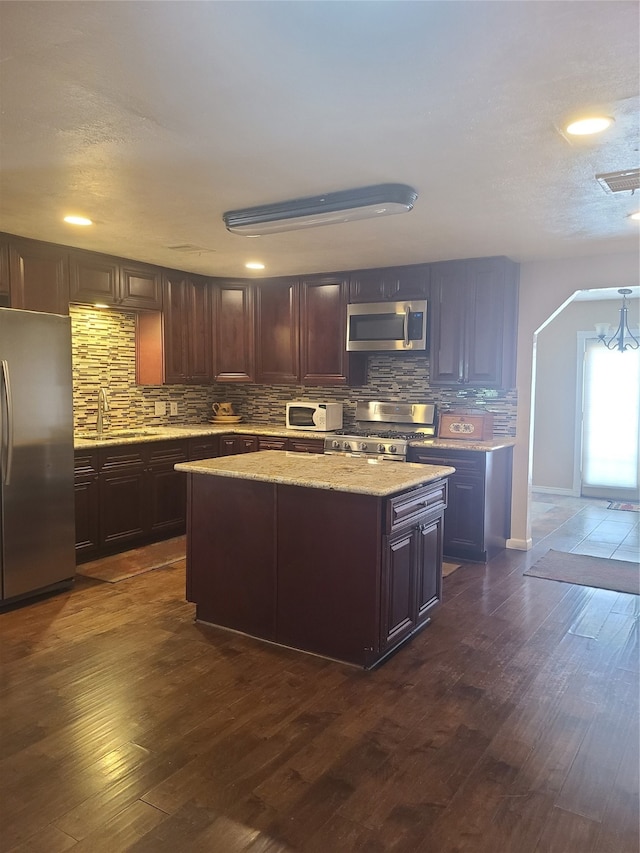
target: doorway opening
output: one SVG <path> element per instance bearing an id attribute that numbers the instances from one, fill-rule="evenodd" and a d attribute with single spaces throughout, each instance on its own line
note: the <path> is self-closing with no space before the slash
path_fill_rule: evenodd
<path id="1" fill-rule="evenodd" d="M 640 350 L 614 351 L 608 349 L 596 338 L 580 334 L 578 345 L 582 353 L 578 360 L 577 403 L 576 424 L 581 425 L 579 477 L 580 496 L 634 501 L 638 500 L 639 474 L 640 376 Z"/>

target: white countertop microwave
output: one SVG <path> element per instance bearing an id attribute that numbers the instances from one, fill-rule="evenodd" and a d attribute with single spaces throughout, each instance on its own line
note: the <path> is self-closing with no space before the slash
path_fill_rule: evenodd
<path id="1" fill-rule="evenodd" d="M 347 312 L 346 351 L 394 351 L 399 352 L 424 351 L 427 347 L 427 300 L 411 300 L 348 304 Z"/>
<path id="2" fill-rule="evenodd" d="M 294 401 L 286 403 L 286 428 L 291 429 L 297 429 L 315 431 L 329 431 L 342 428 L 343 422 L 343 404 L 335 402 Z"/>

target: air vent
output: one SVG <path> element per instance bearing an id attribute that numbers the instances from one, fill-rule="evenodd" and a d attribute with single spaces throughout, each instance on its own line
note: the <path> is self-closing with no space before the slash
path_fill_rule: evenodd
<path id="1" fill-rule="evenodd" d="M 617 172 L 597 174 L 596 179 L 605 190 L 612 193 L 627 192 L 633 192 L 640 188 L 640 169 L 636 168 Z"/>
<path id="2" fill-rule="evenodd" d="M 191 254 L 212 253 L 216 251 L 215 249 L 207 248 L 191 244 L 179 244 L 177 245 L 172 245 L 167 247 L 168 249 L 186 254 Z"/>

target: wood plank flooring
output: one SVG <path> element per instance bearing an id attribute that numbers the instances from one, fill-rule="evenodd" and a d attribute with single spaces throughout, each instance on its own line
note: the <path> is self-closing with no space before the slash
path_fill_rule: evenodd
<path id="1" fill-rule="evenodd" d="M 638 597 L 523 576 L 523 570 L 551 546 L 543 538 L 528 554 L 506 550 L 487 565 L 465 565 L 444 580 L 444 601 L 428 628 L 375 672 L 366 672 L 194 623 L 192 606 L 184 601 L 184 565 L 180 563 L 114 584 L 80 578 L 73 590 L 0 613 L 0 850 L 4 853 L 107 851 L 245 853 L 580 853 L 639 853 L 638 737 Z"/>

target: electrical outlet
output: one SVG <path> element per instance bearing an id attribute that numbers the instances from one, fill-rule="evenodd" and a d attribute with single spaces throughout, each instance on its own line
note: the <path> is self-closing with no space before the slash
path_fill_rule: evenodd
<path id="1" fill-rule="evenodd" d="M 170 414 L 173 415 L 177 415 L 178 413 L 178 403 L 176 402 L 170 402 Z"/>
<path id="2" fill-rule="evenodd" d="M 166 415 L 166 403 L 157 401 L 155 403 L 155 415 L 158 416 Z"/>

